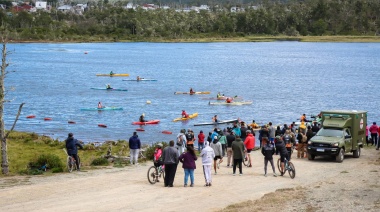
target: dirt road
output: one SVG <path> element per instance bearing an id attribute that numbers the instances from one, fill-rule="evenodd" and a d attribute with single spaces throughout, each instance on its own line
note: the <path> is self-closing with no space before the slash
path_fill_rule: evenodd
<path id="1" fill-rule="evenodd" d="M 226 157 L 217 175 L 213 175 L 213 187 L 204 187 L 204 180 L 200 160 L 197 161 L 197 168 L 195 172 L 195 187 L 183 188 L 183 169 L 179 165 L 173 188 L 165 188 L 162 181 L 154 185 L 148 183 L 146 175 L 150 163 L 133 166 L 59 174 L 52 176 L 28 176 L 0 178 L 0 211 L 184 211 L 215 211 L 223 209 L 229 205 L 245 201 L 254 200 L 245 204 L 252 204 L 250 211 L 268 209 L 275 211 L 356 211 L 360 210 L 377 211 L 380 207 L 380 152 L 372 149 L 363 149 L 362 156 L 358 159 L 347 156 L 343 163 L 337 163 L 321 158 L 311 161 L 304 159 L 293 159 L 296 169 L 296 178 L 291 180 L 288 174 L 283 177 L 263 176 L 263 156 L 257 151 L 253 153 L 253 168 L 243 167 L 243 176 L 232 176 L 232 168 L 226 168 Z M 288 202 L 281 201 L 274 205 L 276 195 L 294 195 Z M 233 206 L 230 210 L 237 211 Z M 269 203 L 264 201 L 269 198 Z"/>

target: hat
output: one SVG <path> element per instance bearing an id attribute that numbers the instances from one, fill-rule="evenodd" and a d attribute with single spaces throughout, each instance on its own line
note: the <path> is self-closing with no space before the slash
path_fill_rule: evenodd
<path id="1" fill-rule="evenodd" d="M 214 136 L 214 139 L 218 139 L 218 137 L 216 136 Z"/>
<path id="2" fill-rule="evenodd" d="M 158 143 L 155 145 L 162 147 L 163 146 L 162 143 Z"/>
<path id="3" fill-rule="evenodd" d="M 247 130 L 246 133 L 251 133 L 251 130 Z"/>
<path id="4" fill-rule="evenodd" d="M 280 136 L 276 136 L 276 140 L 281 140 L 281 137 Z"/>
<path id="5" fill-rule="evenodd" d="M 185 129 L 181 129 L 180 131 L 181 133 L 185 133 L 187 131 Z"/>
<path id="6" fill-rule="evenodd" d="M 68 136 L 69 137 L 73 137 L 73 133 L 69 133 Z"/>
<path id="7" fill-rule="evenodd" d="M 145 116 L 144 112 L 143 114 L 142 112 L 142 116 Z"/>
<path id="8" fill-rule="evenodd" d="M 255 120 L 251 121 L 254 123 L 255 123 Z"/>

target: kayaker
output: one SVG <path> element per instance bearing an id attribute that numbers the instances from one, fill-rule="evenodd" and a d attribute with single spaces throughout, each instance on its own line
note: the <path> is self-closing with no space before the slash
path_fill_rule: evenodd
<path id="1" fill-rule="evenodd" d="M 112 89 L 112 88 L 109 83 L 108 85 L 107 83 L 106 88 L 107 89 Z"/>
<path id="2" fill-rule="evenodd" d="M 229 97 L 227 98 L 226 99 L 226 103 L 232 103 L 233 99 L 234 98 Z"/>
<path id="3" fill-rule="evenodd" d="M 184 109 L 183 111 L 182 109 L 182 117 L 184 118 L 188 118 L 189 116 Z"/>
<path id="4" fill-rule="evenodd" d="M 98 108 L 104 108 L 104 107 L 100 101 L 98 104 Z"/>
<path id="5" fill-rule="evenodd" d="M 137 77 L 137 81 L 141 81 L 139 80 L 143 79 L 138 76 Z"/>
<path id="6" fill-rule="evenodd" d="M 214 123 L 218 122 L 218 118 L 217 115 L 214 115 L 213 119 L 212 117 L 213 122 L 216 122 Z"/>
<path id="7" fill-rule="evenodd" d="M 221 98 L 223 96 L 219 93 L 221 92 L 218 92 L 217 97 L 217 98 Z"/>
<path id="8" fill-rule="evenodd" d="M 194 94 L 195 93 L 191 87 L 190 90 L 190 94 Z"/>
<path id="9" fill-rule="evenodd" d="M 146 122 L 145 118 L 144 120 L 145 114 L 144 113 L 140 116 L 139 121 L 142 122 Z"/>
<path id="10" fill-rule="evenodd" d="M 113 71 L 111 71 L 110 74 L 111 76 L 114 75 Z"/>
<path id="11" fill-rule="evenodd" d="M 306 114 L 304 114 L 300 117 L 300 121 L 303 122 L 309 122 L 306 118 Z"/>

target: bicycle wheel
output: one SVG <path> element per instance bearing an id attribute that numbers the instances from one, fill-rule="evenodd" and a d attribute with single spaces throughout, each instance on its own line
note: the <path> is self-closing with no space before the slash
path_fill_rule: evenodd
<path id="1" fill-rule="evenodd" d="M 283 171 L 281 167 L 281 161 L 280 157 L 277 161 L 277 166 L 280 173 L 280 175 Z"/>
<path id="2" fill-rule="evenodd" d="M 165 173 L 163 169 L 161 172 L 161 175 L 164 183 L 165 177 Z"/>
<path id="3" fill-rule="evenodd" d="M 289 175 L 292 179 L 295 178 L 296 173 L 294 165 L 293 166 L 292 162 L 288 162 L 288 169 Z"/>
<path id="4" fill-rule="evenodd" d="M 244 160 L 243 158 L 243 163 L 245 166 L 249 166 L 250 164 L 248 157 L 249 156 L 245 156 Z"/>
<path id="5" fill-rule="evenodd" d="M 158 171 L 156 167 L 154 166 L 152 166 L 148 169 L 147 176 L 149 183 L 154 184 L 156 183 L 158 175 Z"/>
<path id="6" fill-rule="evenodd" d="M 70 173 L 72 172 L 74 167 L 74 163 L 72 158 L 73 157 L 69 156 L 67 158 L 67 168 Z"/>

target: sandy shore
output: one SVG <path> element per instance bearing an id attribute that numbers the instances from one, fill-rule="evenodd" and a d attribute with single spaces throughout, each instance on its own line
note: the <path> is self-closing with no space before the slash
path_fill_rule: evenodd
<path id="1" fill-rule="evenodd" d="M 288 211 L 376 211 L 380 208 L 380 152 L 373 149 L 363 149 L 362 156 L 358 159 L 347 156 L 343 163 L 338 163 L 322 158 L 317 158 L 313 162 L 306 159 L 293 159 L 296 169 L 296 179 L 291 179 L 287 173 L 284 177 L 263 176 L 263 157 L 259 151 L 253 152 L 253 168 L 243 167 L 243 176 L 232 176 L 232 168 L 226 168 L 226 157 L 217 174 L 213 176 L 213 187 L 204 187 L 204 180 L 200 160 L 197 161 L 197 168 L 195 172 L 195 187 L 183 188 L 183 169 L 179 165 L 173 188 L 165 188 L 162 181 L 153 185 L 149 184 L 146 174 L 151 163 L 143 164 L 121 168 L 111 168 L 60 174 L 49 176 L 28 176 L 6 177 L 0 179 L 0 211 L 219 211 L 232 204 L 248 201 L 249 209 L 239 209 L 232 207 L 229 211 L 254 211 L 259 210 Z M 276 196 L 285 196 L 292 196 L 286 201 L 276 200 Z M 274 156 L 276 161 L 278 156 Z"/>

